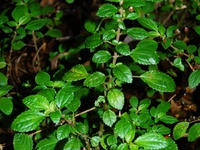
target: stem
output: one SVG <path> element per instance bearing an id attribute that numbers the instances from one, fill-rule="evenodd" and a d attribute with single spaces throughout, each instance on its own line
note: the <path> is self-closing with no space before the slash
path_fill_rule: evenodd
<path id="1" fill-rule="evenodd" d="M 96 109 L 96 107 L 92 107 L 92 108 L 86 110 L 75 115 L 75 117 L 77 117 L 81 115 L 91 111 L 95 109 Z"/>

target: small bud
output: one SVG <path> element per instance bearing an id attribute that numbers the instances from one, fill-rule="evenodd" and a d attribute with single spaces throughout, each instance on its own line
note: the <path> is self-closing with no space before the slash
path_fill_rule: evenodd
<path id="1" fill-rule="evenodd" d="M 188 27 L 185 27 L 184 30 L 185 34 L 186 33 L 189 31 Z"/>
<path id="2" fill-rule="evenodd" d="M 177 28 L 174 32 L 175 34 L 179 34 L 180 32 L 179 28 L 178 30 Z"/>
<path id="3" fill-rule="evenodd" d="M 130 13 L 131 12 L 135 11 L 134 10 L 134 9 L 131 5 L 129 8 Z"/>

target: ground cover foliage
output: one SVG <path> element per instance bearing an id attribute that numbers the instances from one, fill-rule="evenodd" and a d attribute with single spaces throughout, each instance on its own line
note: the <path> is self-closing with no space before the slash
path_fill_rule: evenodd
<path id="1" fill-rule="evenodd" d="M 0 2 L 0 32 L 1 36 L 0 43 L 0 141 L 0 149 L 29 150 L 57 150 L 104 149 L 119 150 L 168 150 L 200 149 L 199 140 L 200 133 L 199 112 L 200 55 L 199 40 L 200 29 L 199 0 L 190 1 L 184 0 L 110 0 L 102 1 L 94 0 L 76 1 L 71 0 L 61 1 L 13 0 L 11 1 Z"/>

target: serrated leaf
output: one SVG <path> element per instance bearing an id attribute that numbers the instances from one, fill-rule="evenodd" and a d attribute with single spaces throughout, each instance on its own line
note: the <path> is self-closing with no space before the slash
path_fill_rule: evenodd
<path id="1" fill-rule="evenodd" d="M 121 44 L 116 45 L 115 50 L 116 48 L 116 51 L 122 55 L 126 56 L 130 55 L 130 48 L 128 44 L 124 43 L 119 43 Z"/>
<path id="2" fill-rule="evenodd" d="M 113 39 L 116 35 L 115 30 L 111 29 L 113 30 L 108 30 L 103 33 L 103 40 L 107 40 L 106 41 Z"/>
<path id="3" fill-rule="evenodd" d="M 145 148 L 146 149 L 158 150 L 164 148 L 166 148 L 168 144 L 166 140 L 161 134 L 155 133 L 146 133 L 138 137 L 135 141 L 136 144 L 140 146 Z"/>
<path id="4" fill-rule="evenodd" d="M 13 18 L 16 22 L 19 22 L 20 18 L 25 15 L 25 13 L 29 12 L 28 11 L 27 7 L 24 5 L 20 5 L 16 7 L 15 7 L 12 12 L 11 14 Z"/>
<path id="5" fill-rule="evenodd" d="M 94 35 L 87 37 L 86 42 L 85 40 L 85 44 L 86 48 L 95 48 L 100 45 L 103 41 L 102 42 L 101 38 L 99 34 L 94 34 Z"/>
<path id="6" fill-rule="evenodd" d="M 158 127 L 157 132 L 163 135 L 169 134 L 171 131 L 171 129 L 167 127 L 163 126 L 159 126 L 161 127 Z"/>
<path id="7" fill-rule="evenodd" d="M 125 139 L 127 143 L 131 143 L 133 140 L 135 136 L 136 131 L 137 130 L 133 129 L 129 131 L 128 131 L 126 135 L 125 134 Z"/>
<path id="8" fill-rule="evenodd" d="M 139 7 L 147 5 L 146 4 L 146 2 L 139 0 L 124 0 L 122 6 L 127 8 L 131 6 L 134 7 Z"/>
<path id="9" fill-rule="evenodd" d="M 125 65 L 121 64 L 122 65 L 118 65 L 113 69 L 113 73 L 116 78 L 127 83 L 132 83 L 132 73 L 130 69 Z"/>
<path id="10" fill-rule="evenodd" d="M 67 106 L 68 109 L 73 112 L 78 111 L 76 110 L 80 107 L 81 103 L 80 99 L 76 98 L 74 98 L 73 102 L 69 103 Z M 75 96 L 76 96 L 76 95 L 75 94 Z"/>
<path id="11" fill-rule="evenodd" d="M 24 15 L 26 16 L 22 16 L 19 20 L 19 25 L 24 25 L 29 22 L 31 18 L 30 17 L 29 15 Z"/>
<path id="12" fill-rule="evenodd" d="M 158 28 L 156 22 L 151 19 L 146 18 L 142 17 L 143 18 L 139 18 L 137 19 L 140 24 L 148 29 L 158 31 Z"/>
<path id="13" fill-rule="evenodd" d="M 85 79 L 84 84 L 85 86 L 92 87 L 96 87 L 100 85 L 105 81 L 106 77 L 103 73 L 99 72 L 94 72 L 96 73 L 91 74 Z"/>
<path id="14" fill-rule="evenodd" d="M 169 111 L 170 107 L 170 103 L 168 102 L 161 102 L 157 107 L 157 109 L 158 113 L 162 112 L 163 113 L 167 113 Z"/>
<path id="15" fill-rule="evenodd" d="M 9 115 L 12 113 L 13 109 L 13 105 L 12 98 L 6 97 L 0 97 L 0 112 L 1 110 L 4 114 Z"/>
<path id="16" fill-rule="evenodd" d="M 113 111 L 109 109 L 110 110 L 106 110 L 103 114 L 103 122 L 110 127 L 116 122 L 117 116 L 116 115 Z"/>
<path id="17" fill-rule="evenodd" d="M 32 150 L 33 148 L 33 142 L 32 137 L 26 134 L 16 133 L 14 136 L 13 143 L 14 149 L 17 150 Z"/>
<path id="18" fill-rule="evenodd" d="M 176 141 L 177 140 L 183 137 L 186 132 L 186 130 L 187 130 L 189 126 L 189 122 L 179 122 L 178 125 L 177 123 L 173 129 L 173 137 Z"/>
<path id="19" fill-rule="evenodd" d="M 131 28 L 127 30 L 127 34 L 131 37 L 137 40 L 141 40 L 145 39 L 148 35 L 147 30 L 146 32 L 143 28 L 139 28 L 135 27 L 136 28 Z"/>
<path id="20" fill-rule="evenodd" d="M 91 141 L 91 145 L 94 147 L 98 146 L 101 140 L 102 139 L 98 136 L 94 136 L 89 140 Z"/>
<path id="21" fill-rule="evenodd" d="M 0 86 L 5 85 L 7 84 L 8 80 L 6 76 L 2 73 L 0 71 L 0 80 L 1 78 L 0 82 Z"/>
<path id="22" fill-rule="evenodd" d="M 29 108 L 35 110 L 45 110 L 49 108 L 49 101 L 46 99 L 47 98 L 41 95 L 30 95 L 26 97 L 22 100 L 25 105 Z"/>
<path id="23" fill-rule="evenodd" d="M 141 48 L 137 48 L 132 51 L 130 56 L 138 63 L 144 65 L 154 65 L 158 63 L 159 61 L 158 55 L 157 55 L 156 51 L 153 50 L 149 50 L 148 48 L 143 48 L 139 47 Z"/>
<path id="24" fill-rule="evenodd" d="M 61 37 L 62 36 L 62 32 L 60 30 L 56 29 L 51 29 L 47 31 L 45 35 L 47 36 L 54 37 Z"/>
<path id="25" fill-rule="evenodd" d="M 110 146 L 118 144 L 117 143 L 117 137 L 114 135 L 110 135 L 107 139 L 106 141 L 109 147 Z"/>
<path id="26" fill-rule="evenodd" d="M 185 42 L 183 41 L 178 40 L 173 43 L 173 44 L 176 48 L 181 49 L 187 49 L 187 46 Z"/>
<path id="27" fill-rule="evenodd" d="M 168 144 L 166 148 L 160 149 L 161 150 L 178 150 L 178 147 L 174 140 L 172 138 L 168 138 L 165 140 L 169 143 Z"/>
<path id="28" fill-rule="evenodd" d="M 62 115 L 60 111 L 58 109 L 57 111 L 50 113 L 50 117 L 53 122 L 53 123 L 58 124 L 61 118 L 61 114 Z"/>
<path id="29" fill-rule="evenodd" d="M 128 150 L 128 144 L 126 143 L 122 143 L 118 145 L 120 146 L 117 147 L 117 150 Z"/>
<path id="30" fill-rule="evenodd" d="M 123 118 L 117 122 L 114 128 L 114 133 L 122 139 L 123 139 L 128 132 L 132 129 L 131 123 L 126 120 L 126 119 Z"/>
<path id="31" fill-rule="evenodd" d="M 112 17 L 113 14 L 114 16 L 115 12 L 116 14 L 118 10 L 117 7 L 113 6 L 115 5 L 109 4 L 104 4 L 98 9 L 97 14 L 97 16 L 102 17 Z"/>
<path id="32" fill-rule="evenodd" d="M 70 104 L 74 97 L 74 92 L 71 91 L 73 90 L 70 90 L 67 86 L 65 87 L 64 87 L 57 92 L 59 93 L 57 93 L 55 98 L 57 106 L 60 108 L 66 107 L 69 103 Z"/>
<path id="33" fill-rule="evenodd" d="M 195 88 L 198 84 L 199 86 L 200 80 L 200 70 L 196 70 L 194 71 L 190 74 L 190 75 L 188 79 L 190 89 L 191 88 Z"/>
<path id="34" fill-rule="evenodd" d="M 167 124 L 172 124 L 178 121 L 177 118 L 176 118 L 172 116 L 166 115 L 161 116 L 159 119 L 161 119 L 159 120 Z"/>
<path id="35" fill-rule="evenodd" d="M 133 12 L 131 13 L 129 13 L 126 18 L 130 20 L 134 20 L 140 17 L 139 16 L 137 13 Z"/>
<path id="36" fill-rule="evenodd" d="M 55 93 L 56 95 L 56 90 L 52 88 L 48 88 L 40 90 L 37 94 L 41 95 L 47 98 L 47 99 L 50 103 L 53 99 L 54 101 Z"/>
<path id="37" fill-rule="evenodd" d="M 63 78 L 64 81 L 68 81 L 68 82 L 80 80 L 85 79 L 88 75 L 88 74 L 84 66 L 79 64 L 80 65 L 77 65 L 71 68 L 71 70 L 66 73 L 65 74 Z"/>
<path id="38" fill-rule="evenodd" d="M 119 110 L 123 110 L 122 109 L 124 105 L 124 95 L 120 90 L 116 89 L 112 89 L 108 92 L 107 97 L 108 101 L 111 106 Z"/>
<path id="39" fill-rule="evenodd" d="M 101 50 L 97 52 L 93 55 L 92 60 L 93 62 L 98 63 L 105 63 L 109 60 L 111 59 L 111 55 L 108 51 L 102 50 Z"/>
<path id="40" fill-rule="evenodd" d="M 67 124 L 64 125 L 60 126 L 59 126 L 56 132 L 57 139 L 60 140 L 65 139 L 63 138 L 68 138 L 70 133 L 72 130 L 72 129 L 71 125 Z"/>
<path id="41" fill-rule="evenodd" d="M 141 79 L 153 89 L 154 89 L 161 92 L 173 92 L 175 89 L 175 84 L 172 78 L 166 74 L 155 70 L 151 70 L 153 71 L 148 71 L 141 75 L 140 74 Z"/>
<path id="42" fill-rule="evenodd" d="M 200 123 L 196 123 L 190 127 L 188 134 L 188 141 L 191 142 L 195 140 L 199 137 L 200 137 L 200 129 L 199 131 L 200 127 Z"/>
<path id="43" fill-rule="evenodd" d="M 56 147 L 58 140 L 54 137 L 50 137 L 52 138 L 46 138 L 40 141 L 36 146 L 37 150 L 54 150 L 55 146 Z"/>
<path id="44" fill-rule="evenodd" d="M 86 20 L 84 24 L 85 29 L 89 32 L 92 33 L 94 33 L 96 29 L 96 23 L 90 20 Z"/>
<path id="45" fill-rule="evenodd" d="M 26 44 L 22 41 L 13 41 L 15 42 L 11 42 L 11 43 L 13 50 L 19 50 L 23 48 Z"/>
<path id="46" fill-rule="evenodd" d="M 86 120 L 84 120 L 84 123 L 80 122 L 76 124 L 75 128 L 81 133 L 86 134 L 88 134 L 89 126 L 88 121 Z"/>
<path id="47" fill-rule="evenodd" d="M 33 20 L 28 23 L 25 27 L 25 29 L 27 29 L 32 31 L 35 30 L 33 31 L 41 29 L 45 24 L 45 21 L 41 19 L 39 20 Z"/>
<path id="48" fill-rule="evenodd" d="M 147 49 L 153 51 L 157 50 L 158 46 L 158 42 L 154 41 L 155 40 L 146 39 L 141 41 L 137 44 L 137 46 L 135 47 L 143 49 Z"/>
<path id="49" fill-rule="evenodd" d="M 8 93 L 8 91 L 12 89 L 14 87 L 10 85 L 2 85 L 4 86 L 0 86 L 0 97 Z"/>
<path id="50" fill-rule="evenodd" d="M 68 140 L 66 144 L 65 145 L 63 150 L 80 150 L 81 148 L 81 143 L 79 139 L 77 138 L 73 138 L 69 140 Z"/>
<path id="51" fill-rule="evenodd" d="M 176 58 L 173 62 L 174 66 L 178 68 L 182 71 L 184 71 L 185 68 L 180 57 Z"/>
<path id="52" fill-rule="evenodd" d="M 17 117 L 12 123 L 11 128 L 16 131 L 22 132 L 26 132 L 35 130 L 39 125 L 45 117 L 46 116 L 42 113 L 38 111 L 34 110 L 30 110 L 23 112 L 19 115 Z"/>

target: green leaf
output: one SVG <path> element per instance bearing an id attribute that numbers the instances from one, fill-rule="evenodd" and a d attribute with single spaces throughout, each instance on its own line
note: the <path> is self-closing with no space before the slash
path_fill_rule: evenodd
<path id="1" fill-rule="evenodd" d="M 49 108 L 49 101 L 46 99 L 47 98 L 41 95 L 30 95 L 26 97 L 22 100 L 25 105 L 30 109 L 37 110 L 45 110 Z"/>
<path id="2" fill-rule="evenodd" d="M 57 138 L 59 140 L 61 140 L 65 138 L 68 138 L 70 133 L 72 130 L 72 129 L 71 125 L 67 124 L 64 125 L 60 126 L 59 126 L 56 132 Z"/>
<path id="3" fill-rule="evenodd" d="M 74 98 L 73 102 L 69 103 L 67 106 L 68 109 L 73 112 L 77 111 L 78 107 L 79 108 L 81 104 L 81 102 L 79 98 Z M 76 94 L 75 95 L 76 97 Z"/>
<path id="4" fill-rule="evenodd" d="M 22 41 L 14 41 L 16 42 L 11 42 L 11 43 L 13 50 L 19 50 L 23 48 L 26 44 Z"/>
<path id="5" fill-rule="evenodd" d="M 50 75 L 47 73 L 42 71 L 38 73 L 37 74 L 35 77 L 35 82 L 40 85 L 46 85 L 50 80 Z"/>
<path id="6" fill-rule="evenodd" d="M 73 138 L 69 140 L 68 140 L 66 144 L 65 145 L 63 150 L 80 150 L 81 148 L 81 143 L 79 139 L 77 138 Z"/>
<path id="7" fill-rule="evenodd" d="M 98 146 L 101 140 L 102 139 L 98 136 L 94 136 L 89 140 L 91 141 L 91 145 L 94 147 Z"/>
<path id="8" fill-rule="evenodd" d="M 61 37 L 62 36 L 62 32 L 60 30 L 56 29 L 51 29 L 47 31 L 45 35 L 47 36 L 54 37 Z"/>
<path id="9" fill-rule="evenodd" d="M 187 130 L 189 126 L 189 122 L 179 122 L 178 125 L 177 123 L 173 129 L 173 137 L 176 141 L 177 140 L 183 137 Z"/>
<path id="10" fill-rule="evenodd" d="M 160 117 L 160 121 L 161 121 L 167 124 L 172 124 L 178 121 L 177 118 L 176 118 L 172 116 L 166 115 L 164 115 Z"/>
<path id="11" fill-rule="evenodd" d="M 199 86 L 200 80 L 200 70 L 197 70 L 193 71 L 190 75 L 188 80 L 189 84 L 190 89 L 191 88 L 195 88 L 198 84 Z"/>
<path id="12" fill-rule="evenodd" d="M 195 26 L 194 29 L 197 34 L 200 34 L 200 26 Z"/>
<path id="13" fill-rule="evenodd" d="M 119 120 L 116 124 L 114 128 L 114 133 L 122 139 L 126 136 L 126 135 L 132 128 L 131 123 L 126 120 L 126 119 L 123 118 Z"/>
<path id="14" fill-rule="evenodd" d="M 117 148 L 117 150 L 128 150 L 128 144 L 126 143 L 121 143 Z"/>
<path id="15" fill-rule="evenodd" d="M 176 26 L 172 26 L 168 27 L 168 28 L 166 32 L 167 37 L 172 37 L 174 35 L 174 31 L 179 28 Z"/>
<path id="16" fill-rule="evenodd" d="M 156 52 L 157 51 L 151 50 L 150 50 L 147 48 L 140 48 L 142 47 L 134 49 L 131 53 L 131 57 L 138 63 L 144 65 L 153 65 L 158 64 L 159 60 L 158 56 Z"/>
<path id="17" fill-rule="evenodd" d="M 160 149 L 161 150 L 178 150 L 178 147 L 174 140 L 172 138 L 168 138 L 165 140 L 169 143 L 168 144 L 166 148 Z"/>
<path id="18" fill-rule="evenodd" d="M 7 64 L 5 63 L 7 62 L 1 61 L 0 62 L 0 69 L 4 68 Z M 0 82 L 1 82 L 1 81 L 0 80 Z"/>
<path id="19" fill-rule="evenodd" d="M 84 84 L 85 86 L 92 87 L 96 87 L 100 85 L 104 82 L 106 78 L 104 74 L 100 72 L 96 72 L 92 74 L 91 74 L 85 79 Z"/>
<path id="20" fill-rule="evenodd" d="M 151 19 L 146 18 L 142 17 L 143 18 L 139 18 L 137 19 L 140 24 L 148 29 L 158 31 L 158 28 L 156 22 Z"/>
<path id="21" fill-rule="evenodd" d="M 12 12 L 11 14 L 13 18 L 16 22 L 19 22 L 20 18 L 26 14 L 27 12 L 28 14 L 28 10 L 26 6 L 24 5 L 20 5 L 16 7 L 15 7 Z"/>
<path id="22" fill-rule="evenodd" d="M 125 136 L 125 139 L 127 143 L 131 143 L 133 140 L 135 136 L 136 130 L 134 129 L 130 130 L 129 130 Z"/>
<path id="23" fill-rule="evenodd" d="M 0 86 L 5 85 L 7 85 L 8 80 L 6 76 L 2 73 L 0 71 L 0 80 L 1 78 L 0 82 Z"/>
<path id="24" fill-rule="evenodd" d="M 175 67 L 179 68 L 181 71 L 184 71 L 185 68 L 180 57 L 179 57 L 175 59 L 173 63 Z"/>
<path id="25" fill-rule="evenodd" d="M 146 32 L 143 28 L 139 28 L 135 27 L 136 28 L 131 28 L 127 30 L 127 34 L 131 37 L 137 40 L 141 40 L 145 39 L 148 35 L 147 30 Z"/>
<path id="26" fill-rule="evenodd" d="M 171 129 L 162 125 L 158 127 L 157 132 L 163 135 L 169 134 L 171 131 Z"/>
<path id="27" fill-rule="evenodd" d="M 79 64 L 71 68 L 71 70 L 66 73 L 65 74 L 63 78 L 64 81 L 68 81 L 68 82 L 80 80 L 85 79 L 88 75 L 88 74 L 84 66 Z"/>
<path id="28" fill-rule="evenodd" d="M 113 2 L 117 2 L 117 3 L 121 1 L 119 0 L 107 0 L 105 1 Z"/>
<path id="29" fill-rule="evenodd" d="M 58 141 L 57 140 L 55 137 L 50 137 L 52 138 L 46 138 L 42 140 L 40 140 L 40 141 L 36 146 L 37 150 L 54 150 L 56 146 Z"/>
<path id="30" fill-rule="evenodd" d="M 88 134 L 89 128 L 88 121 L 86 120 L 84 120 L 84 123 L 80 122 L 76 124 L 75 128 L 81 133 L 86 134 Z"/>
<path id="31" fill-rule="evenodd" d="M 69 87 L 66 86 L 64 87 L 57 92 L 59 93 L 57 93 L 55 98 L 57 106 L 60 108 L 66 107 L 67 105 L 71 103 L 74 98 L 74 92 L 71 91 Z"/>
<path id="32" fill-rule="evenodd" d="M 18 114 L 17 118 L 13 121 L 11 126 L 13 130 L 21 132 L 26 132 L 35 130 L 39 125 L 45 117 L 46 116 L 42 113 L 38 111 L 34 110 L 29 110 L 24 112 L 22 112 L 19 116 Z"/>
<path id="33" fill-rule="evenodd" d="M 111 106 L 119 110 L 123 110 L 122 109 L 124 105 L 124 95 L 120 90 L 116 89 L 112 89 L 108 92 L 107 97 L 108 101 Z"/>
<path id="34" fill-rule="evenodd" d="M 115 30 L 111 29 L 113 30 L 108 30 L 103 33 L 103 40 L 107 41 L 113 39 L 116 35 Z"/>
<path id="35" fill-rule="evenodd" d="M 41 95 L 45 97 L 46 97 L 49 102 L 54 100 L 55 95 L 56 93 L 55 89 L 51 88 L 46 88 L 48 89 L 43 89 L 38 92 L 37 94 Z"/>
<path id="36" fill-rule="evenodd" d="M 4 114 L 9 115 L 12 113 L 13 109 L 13 107 L 12 98 L 6 97 L 0 97 L 0 109 Z"/>
<path id="37" fill-rule="evenodd" d="M 113 6 L 115 5 L 109 4 L 104 4 L 98 9 L 97 14 L 97 16 L 102 17 L 112 17 L 113 14 L 114 16 L 115 12 L 116 14 L 118 10 L 117 7 Z"/>
<path id="38" fill-rule="evenodd" d="M 89 32 L 92 33 L 94 33 L 96 29 L 96 23 L 90 20 L 86 20 L 84 24 L 85 29 Z"/>
<path id="39" fill-rule="evenodd" d="M 139 7 L 147 5 L 146 4 L 146 2 L 139 0 L 124 0 L 123 3 L 123 5 L 122 6 L 127 8 L 132 6 L 133 7 Z"/>
<path id="40" fill-rule="evenodd" d="M 200 138 L 200 129 L 199 131 L 200 127 L 200 123 L 196 123 L 190 127 L 188 134 L 188 141 L 191 142 L 195 141 L 199 136 Z"/>
<path id="41" fill-rule="evenodd" d="M 171 104 L 168 102 L 161 102 L 157 107 L 157 109 L 158 113 L 162 112 L 163 113 L 167 113 L 169 111 Z"/>
<path id="42" fill-rule="evenodd" d="M 138 137 L 135 141 L 136 144 L 140 146 L 145 148 L 146 149 L 151 149 L 158 150 L 164 148 L 166 148 L 168 144 L 166 140 L 161 134 L 155 133 L 146 133 Z"/>
<path id="43" fill-rule="evenodd" d="M 103 114 L 103 122 L 110 127 L 116 122 L 117 116 L 116 115 L 113 111 L 109 109 L 110 110 L 106 110 Z"/>
<path id="44" fill-rule="evenodd" d="M 93 62 L 98 63 L 105 63 L 109 60 L 111 59 L 111 55 L 108 51 L 102 50 L 101 50 L 97 52 L 93 55 L 92 60 Z"/>
<path id="45" fill-rule="evenodd" d="M 60 111 L 58 109 L 57 111 L 50 113 L 50 117 L 53 122 L 53 123 L 58 124 L 61 118 L 61 114 L 62 115 Z"/>
<path id="46" fill-rule="evenodd" d="M 116 48 L 116 51 L 122 55 L 127 56 L 131 55 L 130 54 L 130 49 L 129 45 L 124 43 L 119 43 L 121 44 L 116 45 L 115 50 Z"/>
<path id="47" fill-rule="evenodd" d="M 35 30 L 39 30 L 40 29 L 45 25 L 45 21 L 41 19 L 39 20 L 33 20 L 28 23 L 25 27 L 25 29 L 31 30 L 31 31 Z"/>
<path id="48" fill-rule="evenodd" d="M 13 27 L 17 27 L 18 26 L 17 22 L 13 21 L 8 21 L 7 24 L 8 26 Z"/>
<path id="49" fill-rule="evenodd" d="M 131 13 L 129 13 L 126 18 L 127 19 L 132 20 L 134 20 L 140 17 L 139 16 L 137 13 L 133 12 Z"/>
<path id="50" fill-rule="evenodd" d="M 158 42 L 154 41 L 155 40 L 146 39 L 141 41 L 137 44 L 136 48 L 147 49 L 153 51 L 157 50 L 158 46 Z"/>
<path id="51" fill-rule="evenodd" d="M 113 73 L 116 78 L 127 83 L 132 83 L 132 73 L 130 69 L 126 65 L 120 64 L 122 65 L 118 65 L 113 69 Z"/>
<path id="52" fill-rule="evenodd" d="M 116 145 L 117 143 L 117 137 L 115 135 L 111 135 L 107 138 L 106 142 L 107 141 L 108 146 Z"/>
<path id="53" fill-rule="evenodd" d="M 173 43 L 176 48 L 181 49 L 187 49 L 187 46 L 185 42 L 183 41 L 178 40 Z"/>
<path id="54" fill-rule="evenodd" d="M 2 85 L 4 86 L 0 86 L 0 97 L 8 93 L 8 91 L 12 89 L 14 87 L 10 85 Z"/>
<path id="55" fill-rule="evenodd" d="M 29 15 L 24 15 L 26 16 L 22 16 L 19 20 L 19 25 L 24 25 L 29 22 L 31 18 L 30 17 Z"/>
<path id="56" fill-rule="evenodd" d="M 14 136 L 13 143 L 14 149 L 17 150 L 32 150 L 33 148 L 33 142 L 32 137 L 26 134 L 16 133 Z"/>
<path id="57" fill-rule="evenodd" d="M 142 80 L 152 88 L 158 91 L 163 92 L 173 92 L 175 89 L 175 84 L 172 78 L 166 74 L 155 70 L 150 70 L 152 71 L 148 71 L 141 75 L 140 76 Z"/>
<path id="58" fill-rule="evenodd" d="M 86 48 L 95 48 L 100 45 L 103 41 L 102 42 L 101 38 L 99 34 L 94 34 L 94 35 L 87 37 L 86 42 L 85 40 L 85 44 Z"/>

